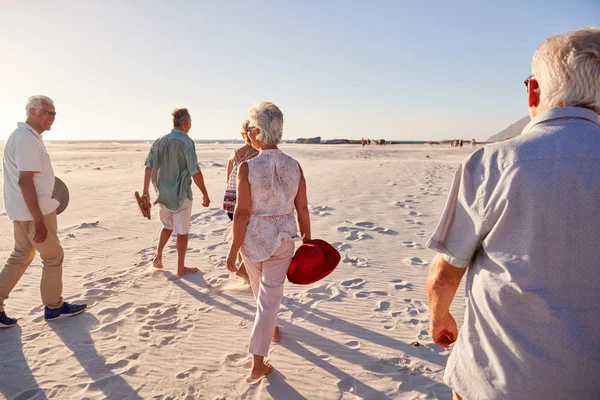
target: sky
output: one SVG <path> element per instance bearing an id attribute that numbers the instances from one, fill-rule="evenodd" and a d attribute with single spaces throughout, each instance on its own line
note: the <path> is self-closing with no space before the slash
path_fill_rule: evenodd
<path id="1" fill-rule="evenodd" d="M 600 0 L 410 1 L 329 1 L 325 0 L 233 1 L 33 0 L 0 0 L 0 140 L 5 140 L 25 116 L 24 106 L 29 95 L 42 94 L 53 98 L 58 114 L 51 131 L 43 133 L 45 140 L 152 140 L 172 130 L 171 110 L 187 106 L 193 118 L 190 136 L 198 140 L 239 139 L 240 127 L 250 107 L 257 101 L 272 101 L 284 112 L 284 140 L 301 137 L 344 138 L 384 138 L 388 140 L 439 140 L 457 138 L 484 140 L 527 114 L 524 79 L 529 74 L 532 54 L 546 36 L 600 24 Z"/>

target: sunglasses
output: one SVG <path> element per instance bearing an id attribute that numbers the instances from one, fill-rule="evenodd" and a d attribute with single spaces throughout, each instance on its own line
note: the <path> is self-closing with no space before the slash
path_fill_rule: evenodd
<path id="1" fill-rule="evenodd" d="M 53 111 L 47 110 L 43 108 L 41 109 L 46 115 L 54 117 L 56 116 L 57 112 L 55 111 Z"/>
<path id="2" fill-rule="evenodd" d="M 529 84 L 529 81 L 534 78 L 534 75 L 532 74 L 528 76 L 524 81 L 525 86 L 528 88 Z"/>

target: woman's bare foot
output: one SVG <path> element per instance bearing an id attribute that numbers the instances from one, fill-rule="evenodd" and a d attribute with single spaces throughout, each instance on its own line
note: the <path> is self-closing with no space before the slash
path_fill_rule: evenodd
<path id="1" fill-rule="evenodd" d="M 156 257 L 155 257 L 153 261 L 153 266 L 158 269 L 163 269 L 162 258 L 160 259 Z"/>
<path id="2" fill-rule="evenodd" d="M 242 263 L 239 269 L 237 270 L 236 275 L 237 276 L 243 279 L 243 280 L 246 284 L 250 284 L 249 278 L 245 265 Z"/>
<path id="3" fill-rule="evenodd" d="M 280 327 L 276 326 L 274 332 L 274 334 L 272 340 L 273 343 L 279 343 L 280 341 L 280 335 L 279 328 Z"/>
<path id="4" fill-rule="evenodd" d="M 251 383 L 269 374 L 273 371 L 273 369 L 272 365 L 266 362 L 262 362 L 253 366 L 252 370 L 249 376 L 247 377 L 246 382 Z"/>
<path id="5" fill-rule="evenodd" d="M 178 268 L 177 276 L 182 277 L 182 276 L 192 274 L 198 272 L 198 268 L 192 268 L 184 267 L 183 270 L 179 269 Z"/>

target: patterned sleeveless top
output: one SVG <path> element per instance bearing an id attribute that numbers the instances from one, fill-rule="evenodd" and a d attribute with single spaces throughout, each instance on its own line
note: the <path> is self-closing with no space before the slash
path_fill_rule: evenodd
<path id="1" fill-rule="evenodd" d="M 251 196 L 251 205 L 250 216 L 241 250 L 242 254 L 249 259 L 256 262 L 267 260 L 279 247 L 282 239 L 289 240 L 302 240 L 299 236 L 296 222 L 294 201 L 298 190 L 301 174 L 298 162 L 278 149 L 262 150 L 258 156 L 247 161 Z"/>
<path id="2" fill-rule="evenodd" d="M 223 204 L 223 208 L 226 212 L 233 213 L 235 209 L 236 202 L 237 182 L 237 174 L 238 168 L 241 163 L 250 159 L 256 155 L 258 151 L 253 148 L 245 153 L 243 157 L 239 155 L 238 151 L 234 151 L 232 155 L 234 159 L 234 165 L 229 177 L 226 188 Z"/>

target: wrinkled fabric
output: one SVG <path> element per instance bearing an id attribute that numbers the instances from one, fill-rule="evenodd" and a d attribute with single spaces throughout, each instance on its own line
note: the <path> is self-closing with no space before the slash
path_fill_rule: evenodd
<path id="1" fill-rule="evenodd" d="M 596 248 L 600 233 L 600 126 L 597 113 L 581 108 L 556 108 L 541 113 L 529 123 L 521 136 L 505 142 L 488 145 L 476 151 L 463 162 L 456 172 L 448 200 L 440 221 L 428 244 L 454 266 L 468 268 L 466 283 L 466 306 L 464 322 L 446 367 L 445 382 L 464 399 L 596 399 L 600 397 L 600 307 L 600 265 Z"/>
<path id="2" fill-rule="evenodd" d="M 301 174 L 298 162 L 278 149 L 261 150 L 257 157 L 247 161 L 251 196 L 251 205 L 250 216 L 241 250 L 244 257 L 256 262 L 267 260 L 279 247 L 282 239 L 287 240 L 300 240 L 296 222 L 294 201 L 298 190 Z"/>
<path id="3" fill-rule="evenodd" d="M 180 130 L 174 129 L 170 133 L 157 139 L 153 144 L 149 152 L 145 163 L 146 167 L 152 168 L 152 182 L 158 195 L 154 204 L 161 204 L 173 211 L 177 210 L 186 199 L 193 200 L 191 185 L 193 176 L 200 171 L 197 158 L 194 141 L 184 132 Z"/>

